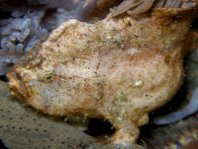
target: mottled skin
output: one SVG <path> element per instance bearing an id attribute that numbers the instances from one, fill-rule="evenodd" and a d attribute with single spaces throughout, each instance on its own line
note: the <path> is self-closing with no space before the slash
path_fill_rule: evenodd
<path id="1" fill-rule="evenodd" d="M 189 30 L 190 24 L 193 14 L 197 14 L 197 10 L 183 9 L 161 9 L 153 12 L 138 20 L 134 19 L 128 15 L 124 15 L 121 19 L 105 19 L 94 24 L 83 23 L 75 20 L 71 20 L 65 23 L 54 31 L 50 36 L 47 41 L 43 43 L 40 50 L 35 54 L 29 54 L 25 59 L 23 64 L 15 67 L 8 75 L 11 93 L 31 106 L 38 110 L 48 114 L 56 116 L 73 115 L 84 116 L 94 118 L 106 119 L 110 121 L 117 130 L 112 139 L 112 143 L 121 143 L 129 141 L 134 141 L 138 138 L 139 132 L 138 127 L 148 122 L 148 113 L 168 102 L 178 90 L 181 84 L 183 76 L 182 60 L 184 51 L 183 49 Z"/>

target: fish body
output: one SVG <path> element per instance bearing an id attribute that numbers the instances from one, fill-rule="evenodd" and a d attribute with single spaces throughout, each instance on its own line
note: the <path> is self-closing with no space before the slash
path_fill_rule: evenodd
<path id="1" fill-rule="evenodd" d="M 186 51 L 183 49 L 188 40 L 190 24 L 193 18 L 188 16 L 197 15 L 197 9 L 164 9 L 155 10 L 140 19 L 136 19 L 127 14 L 120 18 L 104 19 L 93 24 L 85 23 L 75 20 L 69 20 L 53 31 L 37 52 L 31 53 L 24 58 L 24 62 L 13 68 L 8 74 L 10 91 L 12 95 L 38 110 L 53 116 L 57 116 L 72 115 L 103 119 L 109 120 L 116 129 L 116 133 L 111 138 L 112 143 L 134 142 L 137 140 L 139 133 L 138 127 L 148 123 L 148 113 L 170 101 L 179 88 L 182 82 L 184 73 L 183 74 L 182 60 Z"/>

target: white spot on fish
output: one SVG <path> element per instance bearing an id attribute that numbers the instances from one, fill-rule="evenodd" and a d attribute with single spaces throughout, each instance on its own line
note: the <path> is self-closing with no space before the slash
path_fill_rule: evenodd
<path id="1" fill-rule="evenodd" d="M 127 50 L 127 54 L 131 56 L 134 56 L 132 55 L 136 54 L 141 52 L 137 49 L 135 48 L 131 48 Z"/>
<path id="2" fill-rule="evenodd" d="M 133 85 L 135 86 L 133 87 L 141 87 L 145 84 L 144 83 L 142 80 L 138 80 L 136 81 L 135 81 Z"/>

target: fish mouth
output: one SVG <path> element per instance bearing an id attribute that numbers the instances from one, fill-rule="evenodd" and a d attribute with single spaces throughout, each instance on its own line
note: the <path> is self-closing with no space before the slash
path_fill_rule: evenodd
<path id="1" fill-rule="evenodd" d="M 18 73 L 16 69 L 12 69 L 12 71 L 9 71 L 6 76 L 7 76 L 8 80 L 9 90 L 10 88 L 10 94 L 15 97 L 19 100 L 23 101 L 29 97 L 29 95 L 24 81 L 23 80 L 22 76 L 21 78 L 19 71 Z"/>

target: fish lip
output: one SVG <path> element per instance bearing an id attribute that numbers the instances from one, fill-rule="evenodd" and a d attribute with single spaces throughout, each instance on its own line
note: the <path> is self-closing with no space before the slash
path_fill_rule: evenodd
<path id="1" fill-rule="evenodd" d="M 26 87 L 25 82 L 24 82 L 22 77 L 21 77 L 19 72 L 16 71 L 16 69 L 12 69 L 12 70 L 8 72 L 6 76 L 7 76 L 8 80 L 8 84 L 11 95 L 15 97 L 19 100 L 22 100 L 23 101 L 29 97 L 28 91 Z"/>

